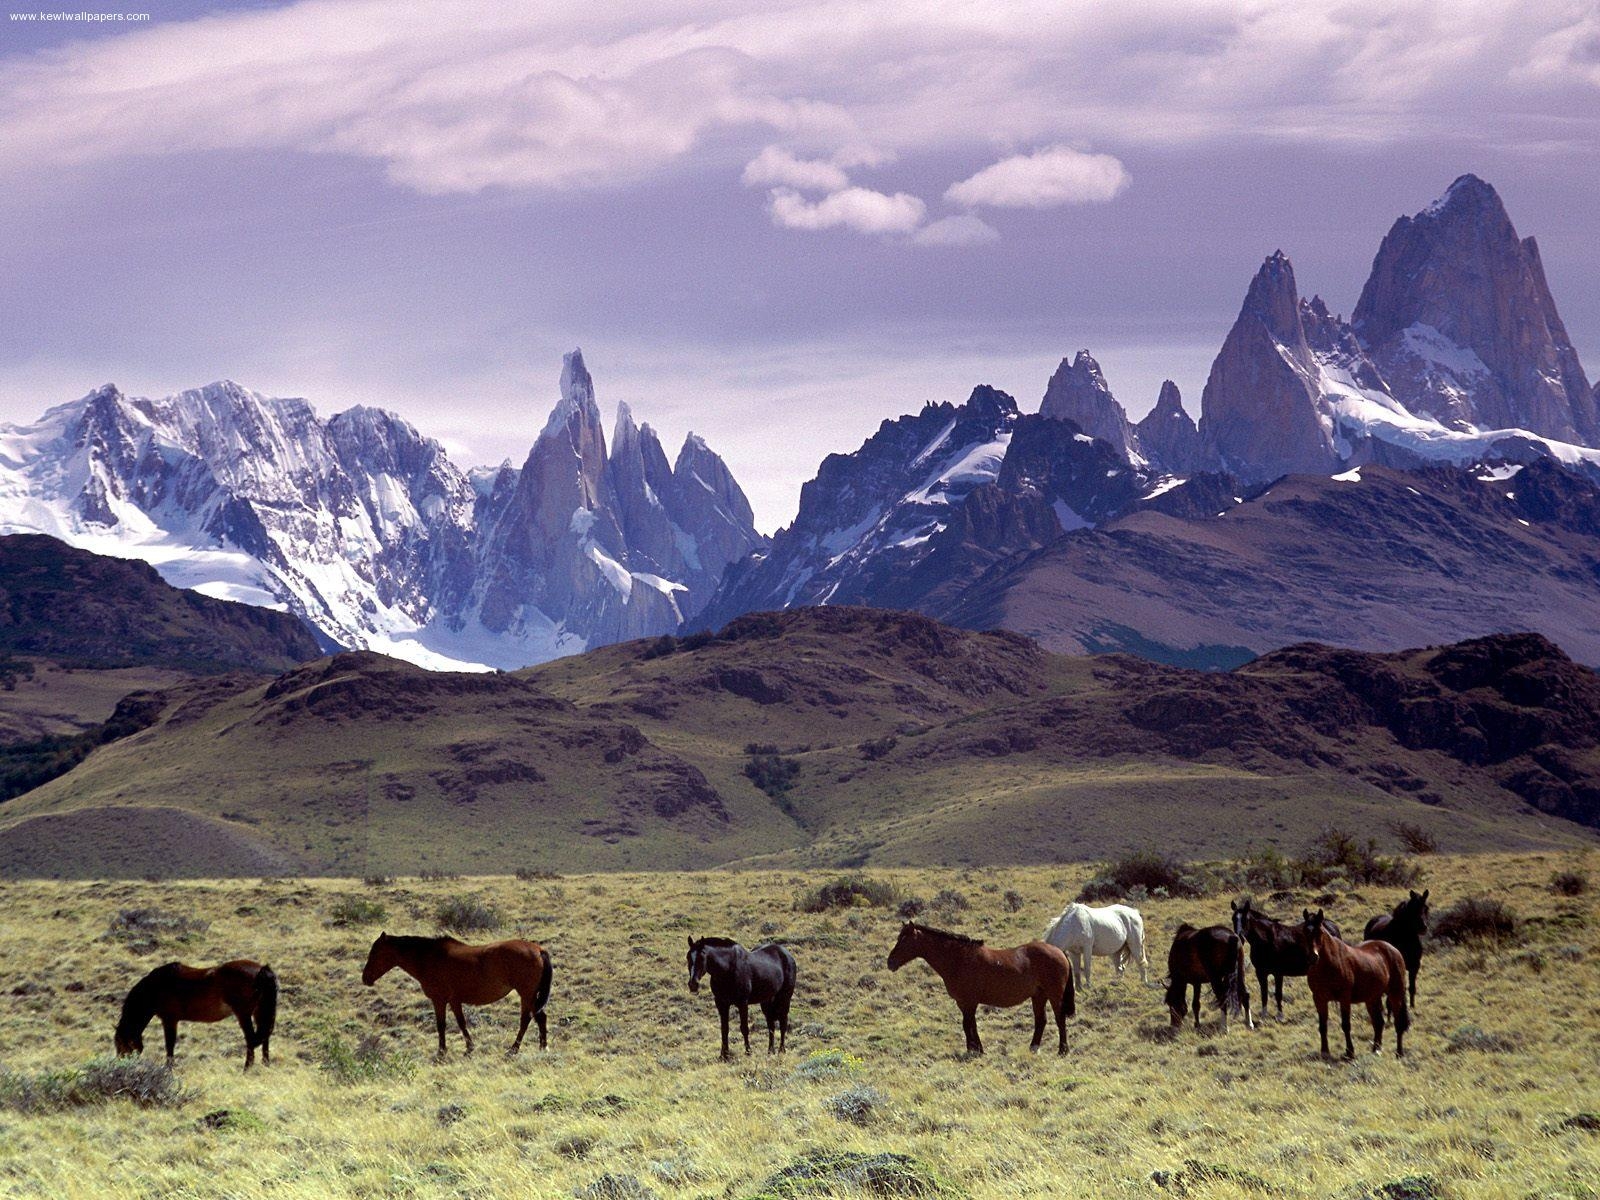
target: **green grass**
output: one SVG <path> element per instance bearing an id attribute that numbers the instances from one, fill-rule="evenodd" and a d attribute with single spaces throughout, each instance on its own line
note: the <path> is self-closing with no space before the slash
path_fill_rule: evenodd
<path id="1" fill-rule="evenodd" d="M 559 1197 L 629 1175 L 664 1199 L 799 1193 L 787 1168 L 838 1161 L 913 1172 L 966 1196 L 1150 1197 L 1193 1196 L 1351 1197 L 1408 1176 L 1429 1176 L 1448 1200 L 1594 1196 L 1600 1189 L 1600 1138 L 1584 1115 L 1600 1112 L 1600 903 L 1550 892 L 1552 872 L 1595 868 L 1573 853 L 1427 858 L 1436 911 L 1467 894 L 1502 900 L 1525 919 L 1515 947 L 1439 946 L 1425 957 L 1408 1057 L 1361 1055 L 1354 1064 L 1322 1062 L 1303 981 L 1287 982 L 1288 1021 L 1219 1034 L 1209 1009 L 1204 1030 L 1169 1036 L 1159 992 L 1103 968 L 1069 1029 L 1070 1055 L 1028 1055 L 1024 1010 L 980 1014 L 987 1057 L 964 1060 L 957 1012 L 924 964 L 889 973 L 883 961 L 901 920 L 892 909 L 864 906 L 805 914 L 793 902 L 837 874 L 788 870 L 421 881 L 411 876 L 371 887 L 354 880 L 0 884 L 0 934 L 7 986 L 0 995 L 0 1070 L 30 1078 L 75 1071 L 106 1051 L 122 994 L 142 973 L 174 956 L 202 964 L 240 955 L 270 960 L 283 985 L 274 1067 L 244 1073 L 236 1025 L 182 1026 L 175 1107 L 148 1109 L 118 1099 L 36 1113 L 0 1109 L 0 1195 L 138 1197 Z M 329 923 L 353 894 L 384 905 L 390 932 L 431 933 L 442 902 L 475 895 L 503 914 L 503 931 L 540 939 L 554 957 L 550 1052 L 502 1057 L 515 1031 L 515 1001 L 475 1010 L 478 1055 L 433 1061 L 432 1013 L 413 982 L 397 973 L 366 990 L 358 978 L 374 928 Z M 711 933 L 787 943 L 800 963 L 789 1054 L 718 1063 L 714 1007 L 684 988 L 684 937 Z M 970 903 L 941 919 L 1000 946 L 1036 937 L 1090 875 L 1083 865 L 871 872 L 906 895 L 958 892 Z M 103 936 L 117 913 L 146 907 L 209 921 L 183 945 L 139 953 Z M 1144 903 L 1156 977 L 1174 925 L 1225 918 L 1226 895 Z M 1404 893 L 1366 886 L 1329 904 L 1329 913 L 1356 927 Z M 1269 907 L 1296 912 L 1309 893 Z"/>

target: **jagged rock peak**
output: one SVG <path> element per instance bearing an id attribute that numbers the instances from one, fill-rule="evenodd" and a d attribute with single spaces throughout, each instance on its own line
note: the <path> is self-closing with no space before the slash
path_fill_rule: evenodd
<path id="1" fill-rule="evenodd" d="M 564 354 L 560 383 L 560 399 L 551 414 L 540 436 L 548 436 L 565 428 L 575 413 L 581 414 L 585 422 L 598 429 L 600 422 L 598 407 L 595 401 L 593 382 L 584 362 L 580 347 Z"/>
<path id="2" fill-rule="evenodd" d="M 1079 350 L 1070 362 L 1066 358 L 1049 381 L 1040 410 L 1044 417 L 1073 421 L 1087 434 L 1110 443 L 1121 456 L 1131 462 L 1144 460 L 1137 439 L 1120 403 L 1115 400 L 1098 363 L 1087 350 Z"/>
<path id="3" fill-rule="evenodd" d="M 1281 250 L 1277 250 L 1263 262 L 1250 284 L 1241 316 L 1246 313 L 1256 316 L 1277 339 L 1284 342 L 1297 342 L 1303 339 L 1299 310 L 1297 286 L 1291 261 Z"/>
<path id="4" fill-rule="evenodd" d="M 1183 406 L 1180 389 L 1172 379 L 1163 380 L 1158 396 L 1158 400 L 1150 415 L 1170 419 L 1176 417 L 1189 418 Z"/>
<path id="5" fill-rule="evenodd" d="M 1205 458 L 1197 425 L 1184 407 L 1178 386 L 1171 379 L 1163 381 L 1155 407 L 1134 427 L 1142 449 L 1154 465 L 1171 474 L 1185 474 L 1204 469 Z"/>

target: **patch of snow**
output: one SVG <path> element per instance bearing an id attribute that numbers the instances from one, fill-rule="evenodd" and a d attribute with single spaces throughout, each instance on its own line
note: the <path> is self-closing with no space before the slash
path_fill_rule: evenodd
<path id="1" fill-rule="evenodd" d="M 1170 491 L 1188 482 L 1187 478 L 1171 476 L 1167 476 L 1162 479 L 1149 491 L 1141 498 L 1145 500 L 1153 499 Z"/>
<path id="2" fill-rule="evenodd" d="M 910 466 L 915 467 L 920 466 L 945 443 L 955 428 L 958 421 L 958 417 L 952 416 L 941 432 L 912 460 Z"/>
<path id="3" fill-rule="evenodd" d="M 1497 466 L 1483 468 L 1482 473 L 1474 476 L 1479 482 L 1502 482 L 1513 477 L 1523 469 L 1522 464 L 1504 464 Z"/>
<path id="4" fill-rule="evenodd" d="M 1332 480 L 1341 482 L 1356 483 L 1361 482 L 1360 469 L 1357 467 L 1345 472 L 1331 476 Z"/>
<path id="5" fill-rule="evenodd" d="M 586 541 L 583 547 L 585 554 L 601 571 L 607 580 L 618 593 L 625 598 L 631 595 L 633 579 L 632 573 L 625 567 L 609 556 L 592 541 Z"/>

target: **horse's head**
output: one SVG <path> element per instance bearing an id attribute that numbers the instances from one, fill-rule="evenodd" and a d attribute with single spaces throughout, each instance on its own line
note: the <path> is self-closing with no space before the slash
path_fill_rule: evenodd
<path id="1" fill-rule="evenodd" d="M 1325 917 L 1324 910 L 1319 908 L 1315 913 L 1303 908 L 1303 934 L 1309 963 L 1314 964 L 1320 959 L 1321 943 Z"/>
<path id="2" fill-rule="evenodd" d="M 142 1054 L 143 1044 L 142 1032 L 120 1024 L 114 1034 L 115 1051 L 118 1056 L 136 1056 Z"/>
<path id="3" fill-rule="evenodd" d="M 1410 924 L 1418 934 L 1426 932 L 1429 913 L 1428 899 L 1431 889 L 1425 889 L 1421 894 L 1411 889 L 1407 900 L 1402 902 L 1394 911 L 1395 920 Z"/>
<path id="4" fill-rule="evenodd" d="M 888 956 L 887 965 L 889 970 L 896 971 L 921 953 L 920 941 L 921 937 L 920 931 L 913 922 L 905 922 L 896 943 Z"/>
<path id="5" fill-rule="evenodd" d="M 1172 1028 L 1179 1028 L 1183 1025 L 1187 1011 L 1187 985 L 1177 978 L 1169 977 L 1165 981 L 1165 1002 L 1168 1008 Z"/>
<path id="6" fill-rule="evenodd" d="M 384 975 L 398 965 L 398 957 L 393 941 L 386 932 L 381 932 L 371 947 L 368 958 L 362 973 L 362 983 L 367 986 L 372 986 Z"/>
<path id="7" fill-rule="evenodd" d="M 688 940 L 687 962 L 688 976 L 688 986 L 691 993 L 697 993 L 700 986 L 700 981 L 706 970 L 704 941 L 696 942 L 691 936 Z"/>
<path id="8" fill-rule="evenodd" d="M 1250 918 L 1253 914 L 1251 898 L 1247 896 L 1241 902 L 1230 901 L 1230 908 L 1232 916 L 1232 929 L 1236 936 L 1244 938 L 1249 925 Z"/>

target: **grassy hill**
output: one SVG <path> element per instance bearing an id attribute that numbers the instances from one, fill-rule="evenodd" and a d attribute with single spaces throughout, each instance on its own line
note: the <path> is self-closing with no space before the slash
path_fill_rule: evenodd
<path id="1" fill-rule="evenodd" d="M 700 867 L 1024 863 L 1095 858 L 1149 845 L 1197 857 L 1237 853 L 1250 844 L 1296 850 L 1330 823 L 1386 840 L 1397 821 L 1417 826 L 1451 851 L 1591 844 L 1600 814 L 1600 679 L 1537 636 L 1503 637 L 1393 656 L 1295 646 L 1225 675 L 1194 672 L 1129 658 L 1056 657 L 1016 634 L 959 631 L 911 613 L 826 608 L 740 618 L 719 635 L 628 643 L 508 675 L 439 675 L 369 653 L 323 659 L 269 681 L 237 676 L 195 682 L 133 701 L 152 713 L 147 728 L 103 745 L 75 770 L 0 807 L 0 874 L 211 875 L 246 854 L 306 873 L 364 874 L 424 870 L 614 870 Z M 119 830 L 126 810 L 163 809 L 163 829 L 195 813 L 184 854 L 141 853 Z"/>
<path id="2" fill-rule="evenodd" d="M 1159 991 L 1100 966 L 1068 1029 L 1069 1056 L 1026 1053 L 1032 1018 L 1025 1008 L 979 1014 L 987 1056 L 964 1060 L 957 1010 L 923 963 L 890 974 L 883 961 L 901 922 L 893 906 L 798 912 L 794 900 L 830 877 L 791 870 L 455 879 L 0 883 L 0 943 L 8 947 L 0 1019 L 0 1194 L 22 1196 L 235 1197 L 239 1200 L 644 1196 L 601 1178 L 630 1176 L 662 1200 L 761 1197 L 775 1173 L 822 1152 L 906 1155 L 917 1178 L 941 1181 L 935 1200 L 1036 1196 L 1165 1200 L 1584 1197 L 1594 1193 L 1600 1132 L 1600 1022 L 1600 906 L 1594 893 L 1559 896 L 1549 886 L 1557 871 L 1596 873 L 1595 856 L 1539 853 L 1424 859 L 1437 916 L 1464 895 L 1500 900 L 1524 920 L 1515 940 L 1428 947 L 1406 1057 L 1368 1055 L 1360 1009 L 1355 1063 L 1322 1062 L 1305 981 L 1285 982 L 1285 1019 L 1221 1034 L 1208 997 L 1201 1030 L 1171 1035 Z M 207 964 L 242 955 L 271 961 L 283 992 L 271 1069 L 241 1072 L 242 1040 L 235 1022 L 180 1026 L 176 1104 L 146 1110 L 122 1098 L 28 1111 L 25 1096 L 108 1052 L 118 1007 L 132 981 L 170 958 Z M 500 927 L 469 939 L 524 935 L 545 943 L 554 962 L 549 1051 L 502 1056 L 516 1029 L 516 1001 L 471 1010 L 479 1052 L 434 1062 L 432 1012 L 414 982 L 396 973 L 365 989 L 358 976 L 376 932 L 435 933 L 438 907 L 459 899 L 499 913 Z M 786 943 L 799 963 L 788 1053 L 719 1063 L 714 1005 L 684 987 L 685 936 L 711 933 Z M 1079 867 L 875 871 L 905 896 L 946 897 L 933 920 L 1005 946 L 1037 936 L 1090 874 Z M 1157 979 L 1175 924 L 1218 922 L 1230 895 L 1141 900 Z M 1317 903 L 1352 928 L 1405 892 L 1366 888 L 1273 897 L 1275 914 Z M 137 912 L 153 935 L 140 940 L 111 933 L 119 917 Z M 159 1028 L 151 1029 L 145 1061 L 159 1054 Z"/>

